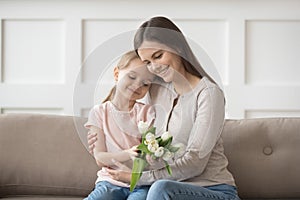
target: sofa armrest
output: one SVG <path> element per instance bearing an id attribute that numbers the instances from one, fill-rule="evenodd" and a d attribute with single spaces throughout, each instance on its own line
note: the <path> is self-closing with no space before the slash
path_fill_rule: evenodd
<path id="1" fill-rule="evenodd" d="M 86 120 L 85 118 L 77 118 L 66 116 L 45 115 L 33 114 L 2 114 L 0 118 L 0 196 L 15 195 L 59 195 L 86 196 L 93 188 L 98 168 L 93 158 L 88 152 L 79 138 L 85 138 L 86 133 L 84 129 L 80 129 L 80 134 L 76 127 L 82 126 Z"/>
<path id="2" fill-rule="evenodd" d="M 226 120 L 222 136 L 223 137 L 225 152 L 229 161 L 229 170 L 233 173 L 241 197 L 246 198 L 269 198 L 273 199 L 286 198 L 300 198 L 299 190 L 300 186 L 300 156 L 298 155 L 300 151 L 300 118 L 269 118 L 267 119 L 255 119 L 233 120 Z"/>

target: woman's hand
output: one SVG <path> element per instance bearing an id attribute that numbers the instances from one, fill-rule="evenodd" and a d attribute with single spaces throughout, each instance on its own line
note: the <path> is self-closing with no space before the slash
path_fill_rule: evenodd
<path id="1" fill-rule="evenodd" d="M 115 160 L 113 160 L 113 162 L 118 168 L 116 169 L 106 168 L 107 173 L 109 174 L 111 178 L 117 181 L 125 182 L 126 183 L 130 183 L 131 179 L 131 169 L 129 168 L 125 165 Z"/>
<path id="2" fill-rule="evenodd" d="M 98 133 L 94 132 L 93 133 L 89 131 L 87 135 L 88 144 L 89 152 L 89 153 L 93 154 L 94 149 L 95 147 L 95 143 L 97 140 L 97 134 Z"/>
<path id="3" fill-rule="evenodd" d="M 137 145 L 130 148 L 131 149 L 124 150 L 127 154 L 128 152 L 129 157 L 133 160 L 134 160 L 134 158 L 138 156 L 138 152 Z"/>
<path id="4" fill-rule="evenodd" d="M 150 169 L 160 169 L 165 167 L 166 165 L 161 158 L 155 159 L 152 158 L 151 155 L 147 154 L 146 157 L 146 159 L 149 165 L 150 165 Z"/>

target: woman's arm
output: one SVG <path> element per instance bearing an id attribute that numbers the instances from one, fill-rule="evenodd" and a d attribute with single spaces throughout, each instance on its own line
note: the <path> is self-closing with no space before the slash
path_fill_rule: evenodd
<path id="1" fill-rule="evenodd" d="M 97 137 L 97 139 L 94 144 L 95 146 L 93 150 L 93 154 L 97 164 L 100 167 L 105 167 L 103 166 L 109 167 L 114 165 L 114 160 L 121 162 L 124 162 L 131 159 L 131 157 L 136 156 L 138 155 L 135 151 L 135 147 L 118 152 L 110 153 L 112 152 L 107 152 L 105 141 L 105 136 L 102 130 L 102 129 L 99 128 L 95 126 L 91 126 L 90 129 L 91 134 L 96 133 Z"/>

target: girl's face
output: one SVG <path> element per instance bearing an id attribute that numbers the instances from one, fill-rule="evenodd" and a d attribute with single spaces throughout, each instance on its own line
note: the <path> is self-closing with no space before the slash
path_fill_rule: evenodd
<path id="1" fill-rule="evenodd" d="M 117 80 L 117 92 L 120 92 L 124 98 L 128 98 L 130 100 L 135 100 L 143 98 L 146 94 L 147 93 L 154 78 L 154 74 L 150 73 L 144 63 L 142 63 L 140 59 L 136 58 L 131 61 L 128 66 L 123 69 L 119 69 L 118 71 Z"/>
<path id="2" fill-rule="evenodd" d="M 143 63 L 147 65 L 149 71 L 160 77 L 166 82 L 171 82 L 174 80 L 176 73 L 184 74 L 185 70 L 182 64 L 182 62 L 181 58 L 174 50 L 170 48 L 165 45 L 155 42 L 144 41 L 138 50 L 138 53 Z"/>

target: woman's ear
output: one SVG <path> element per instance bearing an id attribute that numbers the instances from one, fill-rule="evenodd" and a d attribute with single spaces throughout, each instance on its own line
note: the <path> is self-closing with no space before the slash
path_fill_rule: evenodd
<path id="1" fill-rule="evenodd" d="M 118 67 L 115 67 L 114 70 L 114 77 L 115 81 L 118 81 L 119 71 Z"/>

